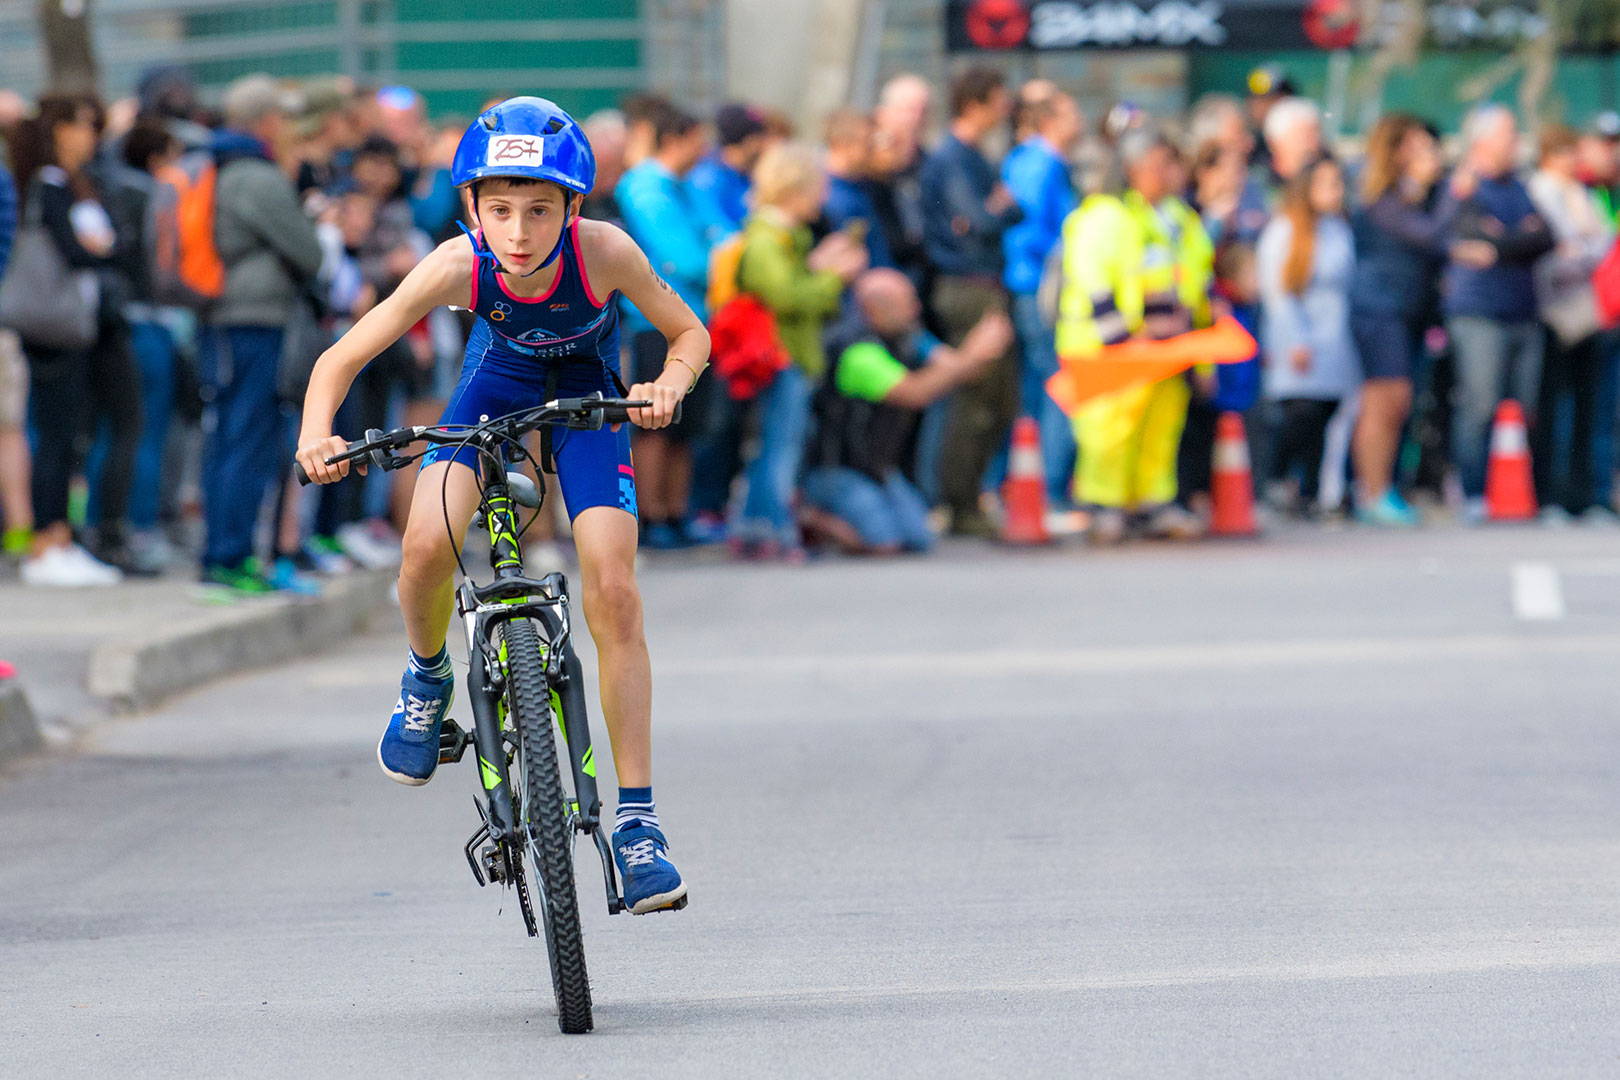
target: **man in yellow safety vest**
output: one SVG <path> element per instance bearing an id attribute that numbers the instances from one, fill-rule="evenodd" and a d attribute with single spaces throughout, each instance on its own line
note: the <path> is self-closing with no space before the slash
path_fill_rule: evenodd
<path id="1" fill-rule="evenodd" d="M 1068 217 L 1063 228 L 1063 275 L 1055 342 L 1059 356 L 1082 359 L 1128 339 L 1161 340 L 1209 324 L 1214 251 L 1198 215 L 1176 194 L 1184 185 L 1184 172 L 1176 147 L 1161 134 L 1146 130 L 1127 133 L 1118 148 L 1128 187 L 1122 195 L 1093 195 Z M 1177 453 L 1189 399 L 1188 383 L 1180 376 L 1113 391 L 1080 404 L 1073 417 L 1079 450 L 1076 483 L 1078 500 L 1092 508 L 1092 539 L 1103 544 L 1123 540 L 1134 515 L 1149 535 L 1186 539 L 1202 531 L 1196 518 L 1175 505 Z"/>

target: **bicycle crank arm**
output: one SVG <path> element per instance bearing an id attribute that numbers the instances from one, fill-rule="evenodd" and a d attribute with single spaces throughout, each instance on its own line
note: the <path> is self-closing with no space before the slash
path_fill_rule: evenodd
<path id="1" fill-rule="evenodd" d="M 602 863 L 607 900 L 608 912 L 612 915 L 625 912 L 627 908 L 620 896 L 615 863 L 612 856 L 610 842 L 601 829 L 597 829 L 590 832 Z"/>

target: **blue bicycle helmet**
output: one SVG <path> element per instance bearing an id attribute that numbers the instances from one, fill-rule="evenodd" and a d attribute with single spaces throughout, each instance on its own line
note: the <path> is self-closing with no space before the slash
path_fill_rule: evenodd
<path id="1" fill-rule="evenodd" d="M 502 177 L 523 178 L 552 182 L 583 196 L 594 186 L 596 171 L 594 152 L 578 123 L 557 105 L 543 98 L 525 96 L 509 99 L 483 112 L 460 139 L 451 167 L 452 184 L 460 189 L 483 179 Z M 562 230 L 550 254 L 523 278 L 549 267 L 562 254 L 570 217 L 570 206 L 565 200 Z M 497 273 L 507 273 L 486 242 L 458 221 L 471 240 L 476 256 L 495 262 Z"/>
<path id="2" fill-rule="evenodd" d="M 526 96 L 511 98 L 488 109 L 473 122 L 459 142 L 452 164 L 452 183 L 459 188 L 484 178 L 519 177 L 553 182 L 582 195 L 590 193 L 596 179 L 595 155 L 580 125 L 563 110 L 549 100 Z"/>

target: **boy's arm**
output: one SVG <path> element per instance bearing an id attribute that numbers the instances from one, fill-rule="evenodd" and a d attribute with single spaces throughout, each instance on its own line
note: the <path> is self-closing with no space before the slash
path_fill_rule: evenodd
<path id="1" fill-rule="evenodd" d="M 346 447 L 344 439 L 331 433 L 332 420 L 359 371 L 436 307 L 445 305 L 468 306 L 471 301 L 471 274 L 473 254 L 465 236 L 446 241 L 425 258 L 388 298 L 369 311 L 345 334 L 321 355 L 312 371 L 305 399 L 297 459 L 313 482 L 331 483 L 348 474 L 350 462 L 327 465 L 324 458 L 342 453 Z"/>
<path id="2" fill-rule="evenodd" d="M 668 339 L 668 350 L 663 371 L 655 381 L 630 387 L 630 398 L 652 400 L 652 408 L 632 410 L 630 419 L 642 428 L 657 429 L 671 424 L 676 406 L 689 391 L 708 364 L 711 340 L 701 321 L 667 282 L 660 278 L 636 243 L 622 230 L 606 222 L 580 222 L 587 273 L 599 296 L 619 291 Z"/>

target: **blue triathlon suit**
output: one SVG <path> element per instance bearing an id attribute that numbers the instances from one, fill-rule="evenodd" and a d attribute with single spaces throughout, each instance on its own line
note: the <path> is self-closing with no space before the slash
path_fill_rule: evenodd
<path id="1" fill-rule="evenodd" d="M 470 309 L 477 317 L 465 354 L 461 376 L 440 422 L 444 425 L 473 425 L 557 398 L 581 396 L 594 392 L 616 397 L 619 353 L 616 293 L 600 299 L 591 291 L 580 252 L 579 222 L 576 217 L 562 247 L 557 275 L 550 291 L 531 299 L 512 295 L 494 259 L 484 254 L 475 259 Z M 590 507 L 611 506 L 636 516 L 637 502 L 628 423 L 615 432 L 609 426 L 593 431 L 552 428 L 551 439 L 558 479 L 570 521 Z M 422 465 L 445 459 L 476 469 L 476 452 L 469 447 L 440 446 L 423 456 Z M 555 380 L 548 396 L 548 380 Z"/>

